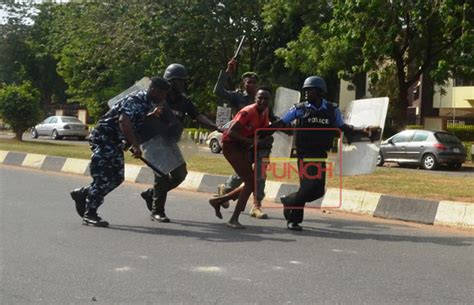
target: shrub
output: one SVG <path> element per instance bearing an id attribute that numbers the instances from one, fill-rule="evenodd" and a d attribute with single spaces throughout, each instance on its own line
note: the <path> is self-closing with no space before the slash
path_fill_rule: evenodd
<path id="1" fill-rule="evenodd" d="M 473 155 L 472 147 L 473 143 L 471 142 L 463 142 L 463 144 L 464 144 L 467 155 L 467 160 L 469 161 L 473 161 L 473 157 L 472 153 Z"/>
<path id="2" fill-rule="evenodd" d="M 0 89 L 0 117 L 6 124 L 10 125 L 15 134 L 15 139 L 22 140 L 22 134 L 41 120 L 42 112 L 40 106 L 39 92 L 32 87 L 30 83 L 24 83 L 20 85 L 6 85 Z"/>
<path id="3" fill-rule="evenodd" d="M 474 141 L 474 125 L 456 125 L 454 126 L 449 126 L 447 127 L 447 131 L 452 133 L 456 135 L 461 141 Z"/>

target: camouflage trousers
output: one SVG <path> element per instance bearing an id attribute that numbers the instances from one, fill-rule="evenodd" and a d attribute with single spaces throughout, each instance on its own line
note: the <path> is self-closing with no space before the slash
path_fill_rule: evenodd
<path id="1" fill-rule="evenodd" d="M 88 192 L 86 200 L 86 207 L 96 209 L 103 203 L 105 196 L 120 185 L 124 180 L 124 155 L 122 145 L 116 141 L 112 141 L 103 136 L 92 134 L 90 141 L 90 147 L 92 151 L 92 154 L 90 166 L 90 173 L 93 180 L 88 188 Z"/>

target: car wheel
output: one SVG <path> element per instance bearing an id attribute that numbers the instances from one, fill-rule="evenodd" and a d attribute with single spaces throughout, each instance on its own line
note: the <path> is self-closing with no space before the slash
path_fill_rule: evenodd
<path id="1" fill-rule="evenodd" d="M 218 141 L 219 140 L 214 139 L 213 138 L 210 142 L 209 146 L 212 153 L 219 153 L 221 151 L 221 147 Z"/>
<path id="2" fill-rule="evenodd" d="M 381 153 L 379 151 L 378 157 L 377 155 L 377 160 L 376 165 L 378 166 L 382 166 L 384 163 L 384 159 Z"/>
<path id="3" fill-rule="evenodd" d="M 431 154 L 427 154 L 423 157 L 422 162 L 422 167 L 427 170 L 433 170 L 437 168 L 438 164 L 435 156 Z"/>
<path id="4" fill-rule="evenodd" d="M 462 164 L 463 163 L 457 162 L 453 162 L 455 163 L 450 163 L 448 164 L 448 168 L 452 170 L 457 170 L 461 168 Z"/>
<path id="5" fill-rule="evenodd" d="M 36 129 L 34 127 L 31 131 L 31 137 L 35 139 L 38 138 L 39 135 Z"/>
<path id="6" fill-rule="evenodd" d="M 59 136 L 59 135 L 57 131 L 58 130 L 53 130 L 51 137 L 53 140 L 59 140 L 63 137 Z"/>

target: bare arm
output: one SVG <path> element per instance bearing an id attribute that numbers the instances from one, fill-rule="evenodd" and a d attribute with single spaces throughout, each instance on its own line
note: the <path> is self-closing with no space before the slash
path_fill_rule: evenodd
<path id="1" fill-rule="evenodd" d="M 121 130 L 124 135 L 127 142 L 131 144 L 132 148 L 132 153 L 135 158 L 139 158 L 140 157 L 142 153 L 140 147 L 136 138 L 133 132 L 133 129 L 131 121 L 129 117 L 125 114 L 121 114 L 119 118 L 119 126 Z"/>
<path id="2" fill-rule="evenodd" d="M 208 118 L 204 115 L 203 114 L 199 114 L 196 118 L 196 120 L 200 123 L 213 130 L 217 130 L 218 128 L 218 126 Z"/>

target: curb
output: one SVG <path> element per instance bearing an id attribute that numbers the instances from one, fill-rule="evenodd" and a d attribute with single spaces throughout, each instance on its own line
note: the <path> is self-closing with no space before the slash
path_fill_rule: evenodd
<path id="1" fill-rule="evenodd" d="M 447 226 L 466 229 L 474 229 L 474 203 L 447 201 L 438 201 L 400 197 L 362 191 L 328 188 L 324 197 L 311 203 L 313 207 L 331 209 L 389 219 L 393 219 L 426 224 Z M 89 160 L 51 156 L 18 152 L 13 152 L 0 150 L 0 164 L 33 168 L 43 170 L 89 176 Z M 185 181 L 177 188 L 201 192 L 214 193 L 217 185 L 226 182 L 227 176 L 218 175 L 189 171 Z M 153 183 L 153 172 L 149 167 L 125 164 L 125 180 L 134 183 Z M 278 202 L 281 196 L 290 192 L 297 190 L 297 185 L 271 181 L 267 181 L 265 191 L 267 200 Z"/>

